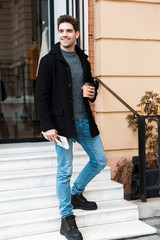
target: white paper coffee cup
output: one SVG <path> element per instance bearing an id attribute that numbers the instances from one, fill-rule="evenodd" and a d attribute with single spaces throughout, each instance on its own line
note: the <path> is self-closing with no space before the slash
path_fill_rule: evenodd
<path id="1" fill-rule="evenodd" d="M 85 83 L 83 86 L 83 97 L 88 97 L 88 89 L 92 86 L 94 85 L 91 83 Z"/>

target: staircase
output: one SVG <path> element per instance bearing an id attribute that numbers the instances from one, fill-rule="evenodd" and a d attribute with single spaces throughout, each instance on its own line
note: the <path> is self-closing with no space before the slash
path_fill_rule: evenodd
<path id="1" fill-rule="evenodd" d="M 55 186 L 56 180 L 56 153 L 53 144 L 48 142 L 40 143 L 1 144 L 0 145 L 0 240 L 64 240 L 65 238 L 59 234 L 60 222 L 60 217 L 58 207 L 58 202 L 56 196 L 56 190 Z M 90 200 L 96 201 L 98 205 L 98 210 L 94 211 L 89 211 L 75 210 L 76 220 L 85 240 L 102 240 L 121 239 L 157 233 L 155 229 L 139 221 L 138 210 L 137 206 L 130 202 L 123 199 L 123 187 L 121 184 L 111 181 L 110 168 L 106 167 L 103 171 L 92 180 L 86 188 L 84 196 Z M 74 144 L 74 166 L 72 183 L 88 159 L 87 155 L 78 144 Z"/>

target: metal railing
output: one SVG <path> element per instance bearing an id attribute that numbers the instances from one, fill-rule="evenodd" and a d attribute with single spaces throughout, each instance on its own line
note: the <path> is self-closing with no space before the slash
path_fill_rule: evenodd
<path id="1" fill-rule="evenodd" d="M 145 202 L 146 202 L 147 198 L 147 191 L 159 189 L 157 190 L 160 190 L 160 115 L 148 116 L 141 115 L 138 113 L 120 97 L 97 77 L 96 77 L 94 78 L 97 83 L 100 84 L 107 90 L 117 99 L 126 107 L 133 113 L 134 117 L 138 119 L 138 139 L 139 159 L 139 182 L 140 180 L 139 187 L 139 195 L 142 201 Z M 145 119 L 150 117 L 154 117 L 157 118 L 158 122 L 158 168 L 156 169 L 147 169 L 146 166 L 146 145 L 145 126 L 146 126 Z M 147 174 L 151 174 L 149 173 L 158 173 L 158 178 L 157 183 L 152 186 L 147 186 L 146 182 Z"/>
<path id="2" fill-rule="evenodd" d="M 151 116 L 142 116 L 138 117 L 138 135 L 139 153 L 139 164 L 140 182 L 140 193 L 141 199 L 144 203 L 146 201 L 147 197 L 147 191 L 159 189 L 157 190 L 160 190 L 160 115 L 153 115 Z M 145 135 L 146 121 L 145 123 L 146 118 L 151 118 L 149 117 L 153 117 L 157 118 L 158 122 L 158 168 L 156 169 L 147 169 L 146 166 L 146 133 Z M 146 182 L 147 176 L 148 175 L 152 173 L 157 174 L 158 174 L 158 178 L 156 184 L 155 184 L 151 186 L 147 186 L 147 180 Z"/>

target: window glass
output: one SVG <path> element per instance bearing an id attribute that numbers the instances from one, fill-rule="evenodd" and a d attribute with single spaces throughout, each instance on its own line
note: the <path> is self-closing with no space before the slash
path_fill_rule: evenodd
<path id="1" fill-rule="evenodd" d="M 0 9 L 0 140 L 28 138 L 36 138 L 40 136 L 40 132 L 41 130 L 35 106 L 34 99 L 36 76 L 40 53 L 41 55 L 47 54 L 48 48 L 48 0 L 33 0 L 29 1 L 13 0 L 6 0 L 1 2 Z"/>

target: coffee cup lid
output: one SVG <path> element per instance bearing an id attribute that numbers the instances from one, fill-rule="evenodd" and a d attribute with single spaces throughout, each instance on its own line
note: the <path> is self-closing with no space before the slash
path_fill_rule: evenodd
<path id="1" fill-rule="evenodd" d="M 93 83 L 87 82 L 85 82 L 84 85 L 88 85 L 93 86 Z"/>

